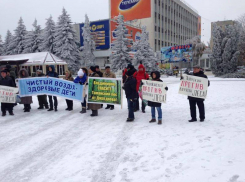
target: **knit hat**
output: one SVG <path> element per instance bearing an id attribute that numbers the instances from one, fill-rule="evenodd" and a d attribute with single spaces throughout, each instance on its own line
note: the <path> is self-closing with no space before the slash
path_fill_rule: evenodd
<path id="1" fill-rule="evenodd" d="M 131 70 L 130 70 L 125 73 L 127 76 L 131 76 L 135 73 Z"/>
<path id="2" fill-rule="evenodd" d="M 96 72 L 96 68 L 93 66 L 91 66 L 90 69 L 94 72 Z"/>
<path id="3" fill-rule="evenodd" d="M 78 72 L 78 76 L 81 77 L 79 76 L 84 76 L 84 73 L 82 69 L 81 68 Z"/>
<path id="4" fill-rule="evenodd" d="M 193 68 L 197 68 L 200 69 L 201 68 L 200 65 L 196 65 L 194 66 L 193 67 Z"/>
<path id="5" fill-rule="evenodd" d="M 7 69 L 5 69 L 0 72 L 3 73 L 1 72 L 7 73 L 8 72 Z"/>

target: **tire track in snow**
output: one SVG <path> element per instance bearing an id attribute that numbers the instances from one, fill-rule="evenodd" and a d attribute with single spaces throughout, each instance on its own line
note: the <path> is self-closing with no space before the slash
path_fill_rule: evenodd
<path id="1" fill-rule="evenodd" d="M 38 173 L 42 174 L 42 171 L 49 165 L 60 159 L 67 154 L 67 150 L 68 151 L 79 142 L 81 142 L 81 137 L 83 136 L 82 140 L 86 140 L 87 138 L 93 131 L 89 130 L 91 127 L 95 127 L 91 130 L 96 130 L 93 132 L 98 132 L 106 127 L 112 123 L 109 122 L 106 124 L 102 122 L 95 126 L 88 122 L 84 122 L 82 126 L 80 122 L 75 122 L 74 124 L 61 133 L 50 142 L 33 151 L 27 153 L 22 157 L 21 161 L 14 165 L 0 172 L 0 176 L 4 177 L 0 181 L 8 182 L 19 181 L 17 182 L 30 181 L 34 177 L 38 176 Z M 72 116 L 66 119 L 71 121 Z"/>
<path id="2" fill-rule="evenodd" d="M 129 142 L 130 138 L 131 135 L 135 125 L 134 121 L 133 123 L 125 123 L 125 124 L 122 130 L 119 134 L 116 141 L 115 141 L 110 150 L 107 154 L 106 158 L 102 164 L 101 164 L 99 169 L 95 171 L 95 173 L 92 178 L 91 182 L 108 182 L 113 181 L 114 176 L 115 178 L 114 174 L 121 161 L 120 160 L 121 155 L 122 155 L 126 148 Z"/>

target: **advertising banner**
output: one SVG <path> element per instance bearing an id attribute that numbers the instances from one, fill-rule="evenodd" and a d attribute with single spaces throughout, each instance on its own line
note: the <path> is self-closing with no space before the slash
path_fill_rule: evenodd
<path id="1" fill-rule="evenodd" d="M 166 83 L 162 82 L 153 81 L 147 80 L 142 80 L 143 84 L 142 89 L 142 95 L 144 100 L 160 103 L 166 103 L 166 99 L 167 93 L 165 89 L 166 85 L 167 87 Z"/>
<path id="2" fill-rule="evenodd" d="M 18 88 L 11 87 L 5 86 L 0 86 L 0 102 L 5 103 L 16 103 L 16 93 L 18 92 Z"/>
<path id="3" fill-rule="evenodd" d="M 133 42 L 138 41 L 140 39 L 140 35 L 142 32 L 143 31 L 139 28 L 137 28 L 130 26 L 126 25 L 127 30 L 126 34 L 130 35 L 126 38 L 131 39 L 130 42 L 131 45 L 133 45 Z M 117 23 L 113 21 L 112 20 L 110 26 L 111 30 L 111 45 L 115 39 L 116 36 L 114 32 L 117 28 Z"/>
<path id="4" fill-rule="evenodd" d="M 109 49 L 110 47 L 110 37 L 109 39 L 110 33 L 110 25 L 109 20 L 104 20 L 102 21 L 92 22 L 90 23 L 90 27 L 91 33 L 95 42 L 96 49 L 99 50 Z M 84 24 L 80 24 L 80 42 L 81 46 L 83 46 L 83 42 L 84 40 L 82 34 L 83 34 L 83 30 Z"/>
<path id="5" fill-rule="evenodd" d="M 191 62 L 192 60 L 192 44 L 187 44 L 189 45 L 182 45 L 169 47 L 165 47 L 161 48 L 161 53 L 162 57 L 161 59 L 162 63 L 170 63 L 183 61 L 186 62 Z"/>
<path id="6" fill-rule="evenodd" d="M 89 82 L 88 99 L 88 103 L 99 103 L 114 104 L 121 105 L 122 103 L 122 81 L 121 79 L 113 78 L 89 78 Z"/>
<path id="7" fill-rule="evenodd" d="M 181 81 L 179 89 L 179 94 L 181 94 L 197 98 L 205 99 L 207 95 L 208 85 L 208 79 L 200 77 L 187 75 L 183 75 L 184 80 L 183 78 Z"/>
<path id="8" fill-rule="evenodd" d="M 147 18 L 151 17 L 151 0 L 110 0 L 111 10 L 111 19 L 113 19 L 120 14 L 124 16 L 125 21 L 129 21 L 131 20 Z"/>
<path id="9" fill-rule="evenodd" d="M 69 81 L 64 80 L 56 78 L 39 77 L 37 78 L 32 78 L 18 79 L 19 91 L 20 98 L 21 97 L 37 95 L 45 95 L 43 94 L 61 97 L 71 100 L 76 100 L 82 102 L 83 102 L 83 85 Z"/>

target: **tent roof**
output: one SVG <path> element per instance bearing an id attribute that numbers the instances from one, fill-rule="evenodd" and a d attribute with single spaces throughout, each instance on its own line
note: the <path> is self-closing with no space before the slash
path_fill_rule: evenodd
<path id="1" fill-rule="evenodd" d="M 0 56 L 0 63 L 9 64 L 21 64 L 25 66 L 32 65 L 65 65 L 67 64 L 66 61 L 62 60 L 56 56 L 48 52 L 39 52 L 37 53 L 23 54 L 4 56 Z"/>

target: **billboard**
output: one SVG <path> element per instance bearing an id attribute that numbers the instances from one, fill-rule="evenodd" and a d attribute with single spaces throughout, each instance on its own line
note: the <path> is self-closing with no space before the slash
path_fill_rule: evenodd
<path id="1" fill-rule="evenodd" d="M 192 60 L 192 44 L 187 44 L 189 45 L 181 45 L 177 46 L 165 47 L 161 48 L 161 59 L 162 63 L 168 63 L 184 61 L 185 62 L 191 62 Z"/>
<path id="2" fill-rule="evenodd" d="M 142 32 L 143 31 L 139 28 L 137 28 L 130 26 L 126 25 L 126 27 L 128 30 L 129 31 L 125 33 L 129 34 L 129 36 L 127 38 L 131 39 L 130 44 L 133 45 L 133 42 L 138 40 L 140 39 L 140 35 Z M 115 39 L 115 35 L 114 31 L 115 31 L 117 27 L 117 23 L 113 21 L 112 20 L 110 26 L 111 30 L 111 44 Z"/>
<path id="3" fill-rule="evenodd" d="M 201 17 L 199 15 L 198 20 L 198 30 L 197 28 L 198 32 L 198 34 L 201 38 Z"/>
<path id="4" fill-rule="evenodd" d="M 95 42 L 96 49 L 99 50 L 109 49 L 110 47 L 110 37 L 109 39 L 110 33 L 109 35 L 110 29 L 109 20 L 103 20 L 101 21 L 91 22 L 90 25 L 91 33 Z M 83 46 L 83 42 L 84 40 L 82 35 L 83 31 L 82 29 L 84 26 L 84 24 L 80 24 L 80 42 L 81 46 Z"/>
<path id="5" fill-rule="evenodd" d="M 119 15 L 120 14 L 124 16 L 124 20 L 127 21 L 138 19 L 148 18 L 151 17 L 151 0 L 110 0 L 111 10 L 111 19 L 114 19 L 114 17 Z"/>

